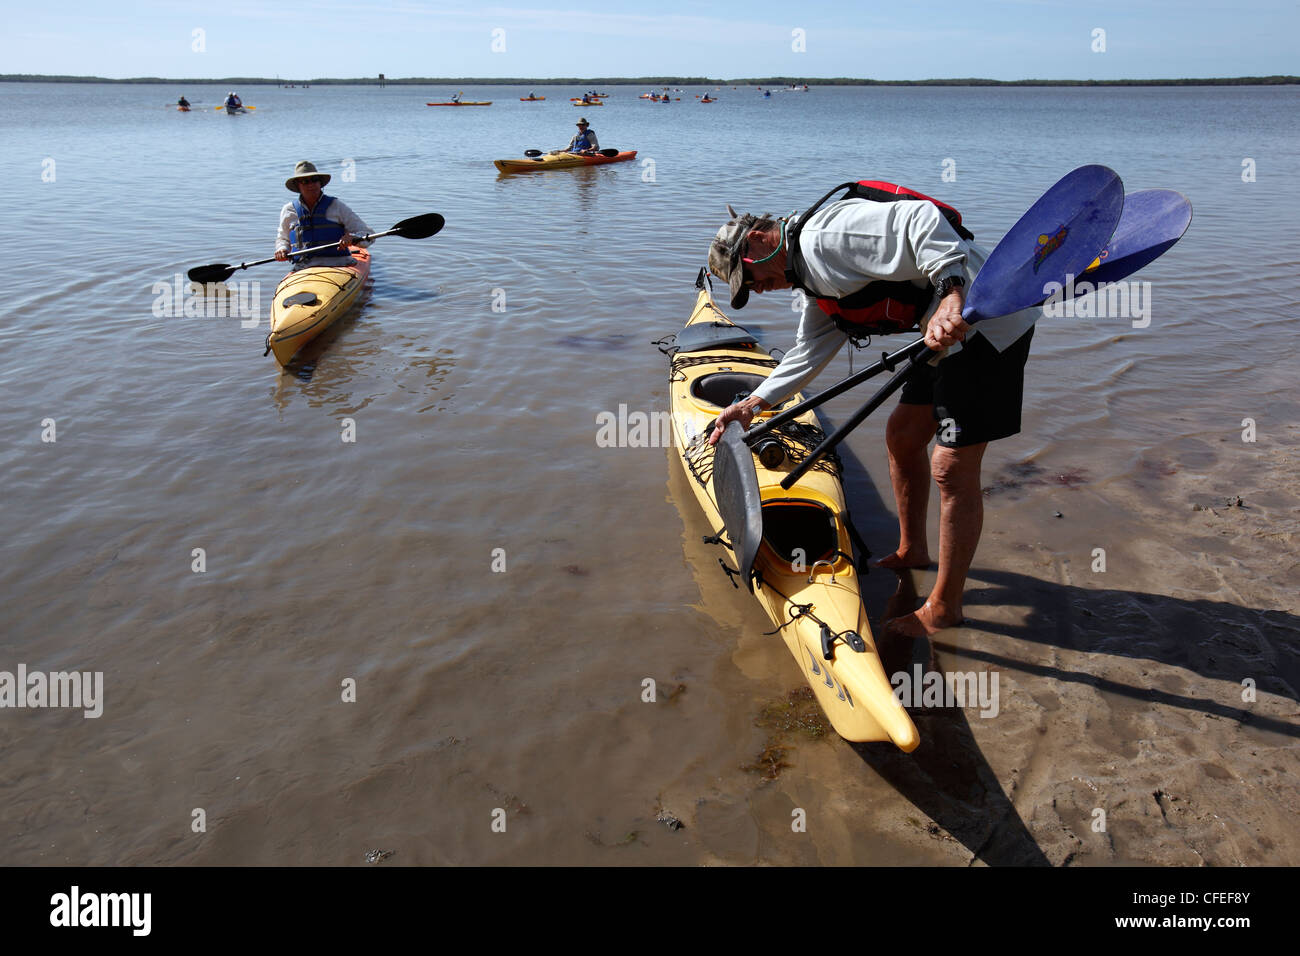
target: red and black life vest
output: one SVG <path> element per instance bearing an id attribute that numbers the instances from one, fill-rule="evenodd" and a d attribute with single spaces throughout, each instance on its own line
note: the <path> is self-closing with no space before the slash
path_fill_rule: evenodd
<path id="1" fill-rule="evenodd" d="M 856 338 L 872 335 L 903 332 L 917 327 L 936 290 L 931 285 L 921 288 L 911 282 L 879 280 L 869 282 L 860 290 L 840 298 L 819 297 L 806 284 L 804 277 L 804 261 L 797 241 L 803 227 L 817 210 L 839 190 L 847 189 L 844 199 L 866 199 L 878 202 L 892 202 L 909 199 L 929 201 L 935 205 L 960 237 L 970 240 L 975 237 L 961 223 L 961 215 L 955 208 L 916 191 L 887 182 L 864 180 L 841 184 L 830 191 L 809 209 L 787 233 L 788 254 L 785 276 L 791 286 L 814 298 L 819 308 L 833 319 L 841 330 Z"/>

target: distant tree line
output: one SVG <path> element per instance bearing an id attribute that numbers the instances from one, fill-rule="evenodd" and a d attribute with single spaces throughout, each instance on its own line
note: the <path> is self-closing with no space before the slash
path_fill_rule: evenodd
<path id="1" fill-rule="evenodd" d="M 1026 79 L 1007 81 L 979 78 L 962 78 L 903 80 L 880 80 L 842 77 L 824 78 L 770 77 L 727 79 L 700 77 L 600 77 L 520 78 L 432 77 L 386 78 L 385 85 L 458 86 L 512 85 L 519 86 L 591 86 L 614 85 L 657 86 L 786 86 L 795 85 L 822 86 L 1023 86 L 1044 87 L 1117 86 L 1185 86 L 1300 85 L 1300 78 L 1289 74 L 1257 77 L 1081 80 Z M 338 78 L 318 78 L 300 81 L 288 81 L 263 77 L 185 78 L 142 77 L 119 79 L 84 76 L 22 74 L 0 74 L 0 82 L 161 84 L 235 86 L 282 85 L 289 82 L 316 85 L 378 86 L 378 77 Z"/>

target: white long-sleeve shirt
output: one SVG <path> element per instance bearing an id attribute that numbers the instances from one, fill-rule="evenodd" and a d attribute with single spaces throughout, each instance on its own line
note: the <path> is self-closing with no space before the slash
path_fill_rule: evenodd
<path id="1" fill-rule="evenodd" d="M 921 288 L 951 276 L 964 275 L 967 290 L 989 254 L 974 243 L 961 238 L 933 203 L 911 200 L 883 203 L 858 198 L 837 201 L 815 213 L 799 235 L 805 285 L 824 297 L 841 298 L 860 290 L 871 280 L 910 281 Z M 842 347 L 848 336 L 807 295 L 794 345 L 753 395 L 772 405 L 779 404 L 818 375 Z M 1042 315 L 1036 306 L 1008 316 L 980 321 L 971 334 L 983 334 L 1000 352 L 1015 341 Z M 939 304 L 932 300 L 921 321 L 922 329 Z M 951 355 L 960 349 L 958 344 L 948 349 Z"/>
<path id="2" fill-rule="evenodd" d="M 371 233 L 371 228 L 341 200 L 334 198 L 325 213 L 325 220 L 340 224 L 351 236 L 362 236 Z M 291 231 L 297 228 L 299 221 L 294 202 L 290 201 L 282 208 L 276 240 L 276 251 L 290 251 L 290 241 Z M 358 243 L 361 247 L 369 246 L 370 242 Z"/>

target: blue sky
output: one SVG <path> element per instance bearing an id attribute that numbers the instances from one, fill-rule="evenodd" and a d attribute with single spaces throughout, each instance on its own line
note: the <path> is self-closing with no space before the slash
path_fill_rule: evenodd
<path id="1" fill-rule="evenodd" d="M 1300 30 L 1300 5 L 1294 0 L 1245 0 L 1236 3 L 1165 0 L 1066 2 L 1059 0 L 903 0 L 894 3 L 769 0 L 729 3 L 672 0 L 567 0 L 482 6 L 431 0 L 298 0 L 276 4 L 235 0 L 216 3 L 169 0 L 58 0 L 50 5 L 8 3 L 0 46 L 0 73 L 194 77 L 265 76 L 572 76 L 702 75 L 714 77 L 781 75 L 899 79 L 978 76 L 998 79 L 1203 77 L 1300 73 L 1294 38 Z M 1105 52 L 1094 52 L 1093 30 L 1105 30 Z M 803 31 L 804 50 L 798 53 L 796 30 Z M 202 51 L 195 50 L 195 30 L 201 30 Z"/>

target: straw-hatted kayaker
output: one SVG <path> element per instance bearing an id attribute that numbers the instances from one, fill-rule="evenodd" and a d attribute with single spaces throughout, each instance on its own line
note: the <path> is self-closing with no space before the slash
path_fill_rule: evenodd
<path id="1" fill-rule="evenodd" d="M 600 148 L 595 132 L 591 129 L 585 117 L 579 119 L 576 123 L 578 131 L 564 151 L 584 155 L 594 155 Z"/>
<path id="2" fill-rule="evenodd" d="M 356 241 L 355 237 L 368 234 L 372 231 L 342 200 L 323 194 L 323 188 L 331 179 L 330 174 L 319 172 L 312 162 L 302 161 L 296 164 L 293 174 L 285 182 L 286 188 L 298 194 L 298 198 L 285 204 L 281 211 L 274 256 L 278 260 L 286 260 L 291 249 L 303 249 L 338 242 L 339 253 L 328 251 L 298 258 L 296 268 L 300 268 L 310 260 L 313 265 L 329 264 L 321 261 L 348 255 L 348 246 Z M 369 246 L 368 242 L 357 245 Z"/>
<path id="3" fill-rule="evenodd" d="M 709 271 L 730 284 L 732 308 L 742 308 L 750 294 L 800 286 L 807 294 L 795 343 L 769 377 L 749 397 L 724 409 L 710 440 L 716 443 L 727 423 L 738 420 L 747 429 L 756 413 L 778 404 L 807 384 L 828 364 L 855 329 L 879 334 L 923 327 L 929 347 L 950 350 L 936 365 L 925 365 L 908 379 L 886 429 L 887 449 L 900 526 L 900 547 L 877 563 L 891 569 L 923 568 L 931 564 L 925 529 L 931 476 L 940 488 L 939 572 L 929 598 L 919 610 L 886 622 L 885 634 L 920 637 L 961 622 L 964 584 L 980 535 L 982 523 L 981 461 L 988 442 L 1016 434 L 1020 429 L 1023 375 L 1038 309 L 982 322 L 974 330 L 963 321 L 964 288 L 984 262 L 988 252 L 960 236 L 934 203 L 918 200 L 879 202 L 857 198 L 830 203 L 801 221 L 736 215 L 718 231 L 709 253 Z M 900 300 L 912 300 L 911 318 L 894 328 L 883 322 L 881 303 L 863 307 L 871 295 L 851 296 L 880 281 L 905 283 L 893 288 Z M 927 458 L 927 445 L 938 436 L 933 455 Z"/>

